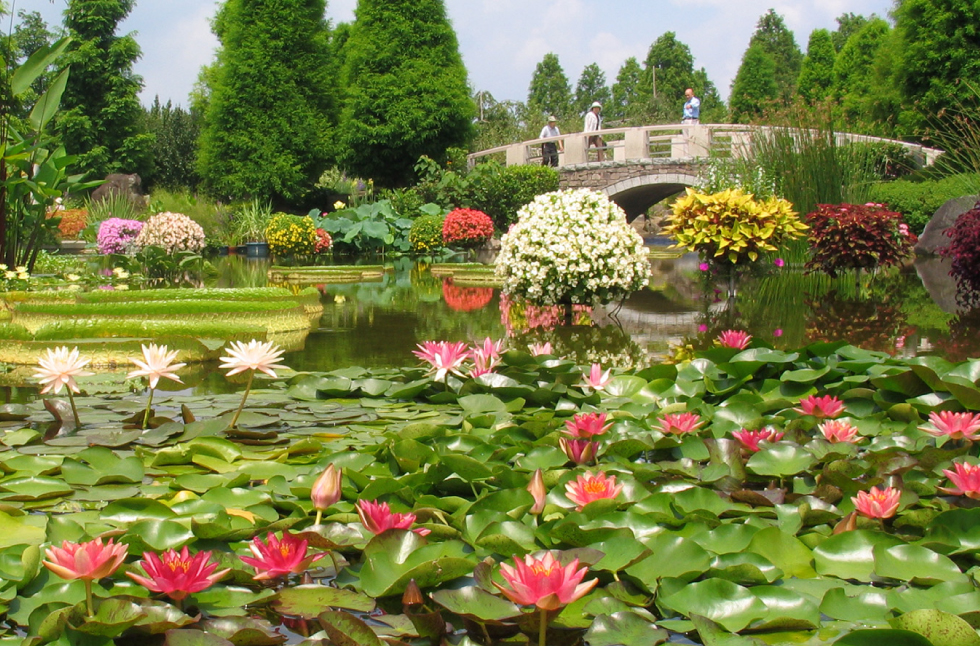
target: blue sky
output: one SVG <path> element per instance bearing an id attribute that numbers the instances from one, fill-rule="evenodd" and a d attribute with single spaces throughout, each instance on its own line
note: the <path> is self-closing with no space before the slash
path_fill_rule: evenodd
<path id="1" fill-rule="evenodd" d="M 573 87 L 585 65 L 598 62 L 611 86 L 623 61 L 632 55 L 642 62 L 651 43 L 668 30 L 691 48 L 696 67 L 704 67 L 724 98 L 759 18 L 771 7 L 781 14 L 804 51 L 810 31 L 816 28 L 836 29 L 835 18 L 845 11 L 886 16 L 894 0 L 445 0 L 446 8 L 455 28 L 473 89 L 489 91 L 497 100 L 526 100 L 527 90 L 535 66 L 548 51 L 556 53 Z M 143 102 L 148 105 L 156 95 L 184 106 L 201 67 L 211 61 L 217 43 L 208 24 L 218 4 L 213 0 L 137 0 L 136 7 L 120 29 L 125 32 L 135 31 L 144 55 L 135 68 L 144 78 Z M 39 10 L 49 23 L 59 24 L 67 0 L 16 0 L 15 9 Z M 329 0 L 327 15 L 335 22 L 352 20 L 357 0 Z"/>

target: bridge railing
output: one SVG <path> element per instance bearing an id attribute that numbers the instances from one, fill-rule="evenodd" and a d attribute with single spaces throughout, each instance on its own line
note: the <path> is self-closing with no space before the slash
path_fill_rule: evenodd
<path id="1" fill-rule="evenodd" d="M 711 155 L 745 157 L 751 155 L 753 133 L 777 130 L 776 128 L 734 124 L 668 124 L 606 129 L 590 133 L 577 132 L 550 138 L 542 138 L 501 146 L 470 154 L 467 161 L 471 167 L 484 158 L 502 154 L 507 166 L 542 163 L 541 144 L 560 141 L 564 150 L 559 155 L 559 166 L 576 165 L 598 160 L 601 151 L 603 159 L 609 161 L 634 161 L 644 159 L 674 159 L 707 157 Z M 931 165 L 943 151 L 911 143 L 875 137 L 845 133 L 836 133 L 838 144 L 851 143 L 882 143 L 897 144 L 906 148 L 919 165 Z M 598 135 L 606 142 L 601 148 L 588 147 L 588 138 Z"/>

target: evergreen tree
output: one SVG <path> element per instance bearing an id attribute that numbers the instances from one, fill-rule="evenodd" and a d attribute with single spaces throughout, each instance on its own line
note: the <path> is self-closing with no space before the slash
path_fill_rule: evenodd
<path id="1" fill-rule="evenodd" d="M 980 83 L 980 29 L 980 4 L 974 0 L 902 0 L 895 9 L 896 27 L 900 32 L 902 40 L 898 84 L 906 107 L 901 119 L 909 130 L 920 129 L 928 119 L 933 118 L 965 93 L 960 84 L 967 82 L 974 84 Z"/>
<path id="2" fill-rule="evenodd" d="M 595 62 L 584 68 L 576 86 L 575 95 L 575 111 L 583 115 L 595 101 L 600 102 L 604 107 L 611 102 L 611 92 L 606 83 L 605 74 Z"/>
<path id="3" fill-rule="evenodd" d="M 879 49 L 888 39 L 891 29 L 885 21 L 879 18 L 873 18 L 848 39 L 844 47 L 838 55 L 833 68 L 832 94 L 839 104 L 840 115 L 850 124 L 867 124 L 872 122 L 871 105 L 874 99 L 872 95 L 872 80 L 874 73 L 874 65 Z"/>
<path id="4" fill-rule="evenodd" d="M 827 97 L 833 81 L 833 73 L 836 54 L 831 33 L 825 29 L 815 29 L 811 34 L 808 42 L 807 53 L 801 65 L 800 75 L 797 84 L 797 92 L 806 102 L 812 104 L 823 100 Z"/>
<path id="5" fill-rule="evenodd" d="M 170 101 L 162 106 L 157 95 L 152 106 L 146 113 L 147 131 L 154 135 L 153 155 L 155 162 L 155 171 L 152 184 L 174 189 L 183 188 L 194 189 L 200 180 L 195 170 L 196 144 L 200 130 L 198 120 L 179 106 L 174 107 Z"/>
<path id="6" fill-rule="evenodd" d="M 700 68 L 694 71 L 692 88 L 700 101 L 700 123 L 724 123 L 727 118 L 727 108 L 721 98 L 714 83 L 709 79 L 705 68 Z"/>
<path id="7" fill-rule="evenodd" d="M 143 110 L 137 96 L 142 87 L 142 78 L 132 72 L 132 67 L 141 55 L 140 49 L 132 35 L 116 36 L 117 25 L 128 16 L 136 0 L 70 0 L 65 13 L 65 25 L 72 40 L 69 50 L 63 58 L 63 67 L 71 67 L 57 125 L 68 153 L 80 155 L 78 168 L 88 173 L 90 179 L 100 179 L 111 172 L 135 172 L 148 177 L 152 172 L 152 136 L 142 130 Z"/>
<path id="8" fill-rule="evenodd" d="M 649 114 L 658 122 L 679 121 L 684 101 L 685 90 L 694 85 L 693 58 L 689 47 L 677 39 L 674 32 L 665 32 L 651 45 L 645 62 L 642 86 L 643 95 L 650 107 Z"/>
<path id="9" fill-rule="evenodd" d="M 630 57 L 624 63 L 617 74 L 616 81 L 612 87 L 610 106 L 607 111 L 609 118 L 619 120 L 636 118 L 639 107 L 640 88 L 642 69 L 635 57 Z"/>
<path id="10" fill-rule="evenodd" d="M 758 45 L 770 56 L 775 65 L 775 77 L 779 98 L 786 103 L 791 102 L 796 90 L 796 84 L 800 71 L 803 55 L 795 41 L 793 33 L 786 27 L 782 17 L 771 8 L 767 13 L 762 16 L 757 24 L 757 28 L 750 41 L 749 46 Z"/>
<path id="11" fill-rule="evenodd" d="M 750 46 L 745 53 L 733 84 L 730 99 L 730 109 L 734 123 L 748 123 L 763 116 L 764 112 L 779 100 L 779 89 L 776 79 L 776 63 L 759 42 Z"/>
<path id="12" fill-rule="evenodd" d="M 359 0 L 355 20 L 346 44 L 343 78 L 346 86 L 346 98 L 341 120 L 341 164 L 349 171 L 360 176 L 373 178 L 378 185 L 388 187 L 407 184 L 413 177 L 413 166 L 422 154 L 441 161 L 449 147 L 466 147 L 471 139 L 474 107 L 467 84 L 467 75 L 459 51 L 456 35 L 448 19 L 442 0 Z"/>
<path id="13" fill-rule="evenodd" d="M 532 114 L 545 116 L 553 114 L 561 118 L 569 116 L 574 113 L 571 91 L 569 81 L 556 55 L 548 52 L 536 67 L 530 84 L 527 105 Z"/>
<path id="14" fill-rule="evenodd" d="M 850 36 L 857 32 L 867 23 L 869 19 L 863 16 L 849 12 L 843 14 L 836 19 L 838 25 L 838 29 L 832 33 L 833 44 L 836 52 L 840 52 L 843 48 Z"/>
<path id="15" fill-rule="evenodd" d="M 202 75 L 207 88 L 206 97 L 196 97 L 195 106 L 203 108 L 203 120 L 198 153 L 198 173 L 213 194 L 234 199 L 253 198 L 281 203 L 299 203 L 327 164 L 335 113 L 332 80 L 336 75 L 329 56 L 328 29 L 324 20 L 325 0 L 226 0 L 212 26 L 222 45 L 215 64 Z"/>

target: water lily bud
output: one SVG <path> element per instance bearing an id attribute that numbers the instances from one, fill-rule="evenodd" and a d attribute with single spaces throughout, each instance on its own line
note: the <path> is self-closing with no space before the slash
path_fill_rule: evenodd
<path id="1" fill-rule="evenodd" d="M 402 604 L 406 607 L 416 607 L 421 605 L 425 602 L 421 591 L 414 579 L 411 579 L 402 597 Z"/>
<path id="2" fill-rule="evenodd" d="M 541 514 L 544 509 L 546 500 L 546 492 L 541 469 L 537 469 L 534 474 L 527 488 L 533 497 L 535 502 L 530 511 L 534 515 Z"/>
<path id="3" fill-rule="evenodd" d="M 317 479 L 314 483 L 311 490 L 311 497 L 315 509 L 319 511 L 324 511 L 340 500 L 342 491 L 341 480 L 342 482 L 342 469 L 336 469 L 332 463 L 327 468 Z"/>

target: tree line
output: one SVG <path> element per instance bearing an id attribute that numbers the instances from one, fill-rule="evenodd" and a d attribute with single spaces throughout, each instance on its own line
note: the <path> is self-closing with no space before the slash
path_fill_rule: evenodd
<path id="1" fill-rule="evenodd" d="M 607 126 L 678 122 L 684 89 L 690 86 L 702 100 L 702 122 L 761 122 L 792 106 L 827 106 L 838 129 L 903 138 L 922 137 L 933 118 L 958 98 L 964 83 L 980 81 L 980 5 L 966 0 L 897 0 L 889 19 L 845 13 L 837 19 L 837 29 L 814 29 L 803 53 L 781 16 L 772 9 L 762 16 L 744 54 L 726 105 L 704 68 L 695 68 L 690 48 L 669 31 L 652 42 L 645 59 L 627 58 L 611 85 L 597 64 L 586 65 L 573 89 L 556 55 L 548 53 L 534 69 L 526 101 L 497 101 L 487 92 L 471 89 L 443 0 L 359 0 L 353 22 L 334 25 L 325 19 L 326 0 L 223 0 L 212 24 L 220 44 L 214 61 L 201 70 L 187 109 L 156 101 L 146 109 L 137 100 L 143 81 L 132 69 L 142 52 L 133 35 L 118 35 L 118 26 L 135 7 L 135 0 L 68 0 L 62 28 L 52 32 L 36 12 L 19 12 L 17 26 L 6 40 L 5 59 L 20 62 L 63 33 L 72 39 L 66 53 L 28 90 L 38 96 L 63 69 L 71 70 L 54 128 L 68 152 L 78 156 L 77 167 L 93 179 L 114 172 L 139 172 L 146 185 L 202 189 L 220 199 L 257 199 L 301 206 L 325 169 L 336 166 L 351 176 L 371 178 L 381 187 L 403 186 L 414 180 L 414 163 L 423 155 L 441 162 L 451 148 L 480 149 L 534 137 L 548 115 L 556 114 L 567 130 L 580 129 L 581 116 L 595 100 L 602 102 Z M 11 116 L 30 101 L 16 96 L 7 102 Z"/>

